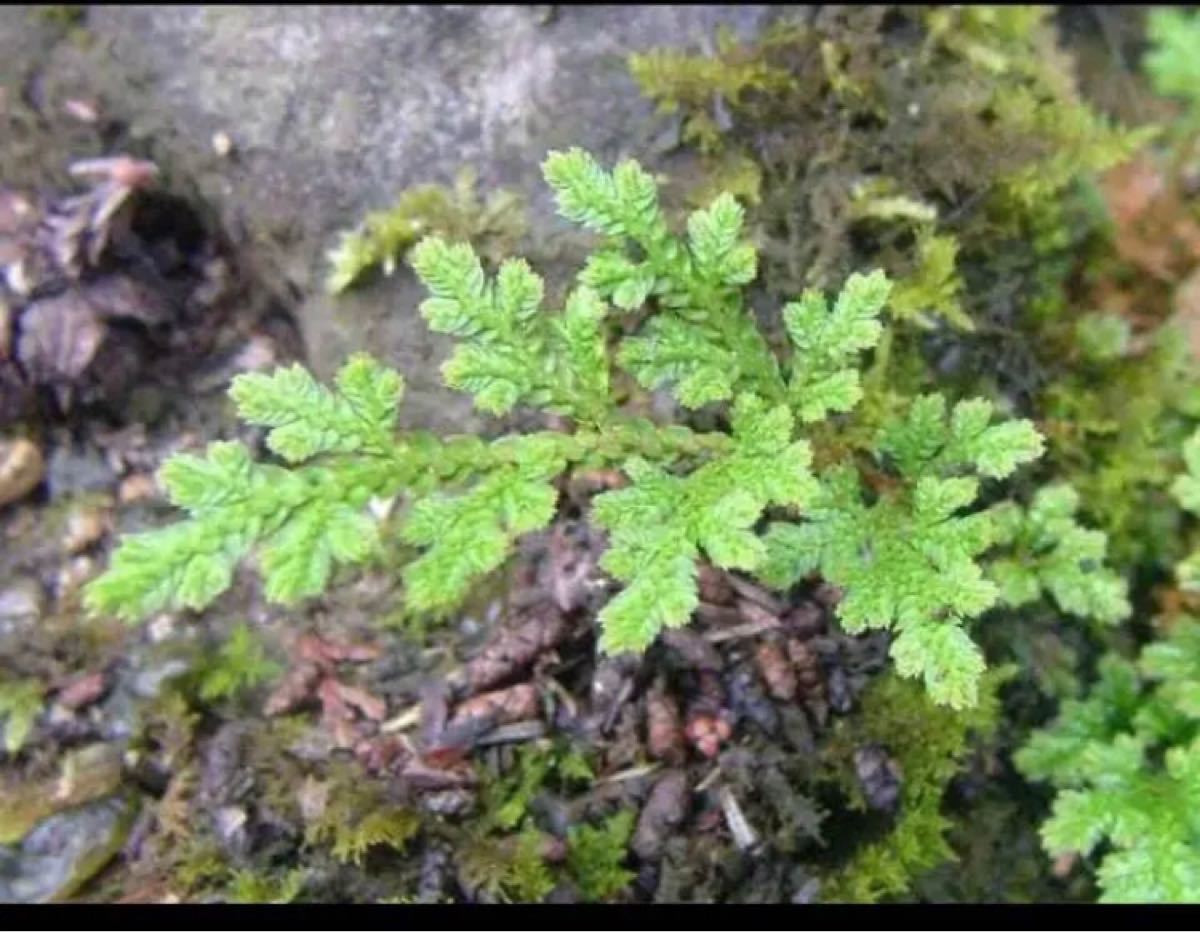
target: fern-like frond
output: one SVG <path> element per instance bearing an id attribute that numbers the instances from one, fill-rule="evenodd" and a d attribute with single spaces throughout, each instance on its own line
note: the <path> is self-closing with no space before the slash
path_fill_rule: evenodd
<path id="1" fill-rule="evenodd" d="M 1045 589 L 1062 610 L 1079 617 L 1089 617 L 1108 624 L 1116 623 L 1131 613 L 1126 580 L 1104 565 L 1108 540 L 1104 533 L 1082 527 L 1074 518 L 1081 502 L 1078 495 L 1070 486 L 1060 484 L 1040 489 L 1026 512 L 1014 503 L 1005 503 L 994 510 L 996 543 L 1010 549 L 1012 554 L 992 561 L 988 569 L 989 576 L 1000 588 L 1000 599 L 1014 607 L 1032 603 Z"/>
<path id="2" fill-rule="evenodd" d="M 853 275 L 847 280 L 831 311 L 823 295 L 814 290 L 807 291 L 800 301 L 784 306 L 783 315 L 794 350 L 789 389 L 793 404 L 804 422 L 821 421 L 829 412 L 848 412 L 862 397 L 857 360 L 858 354 L 877 345 L 883 330 L 878 319 L 892 287 L 881 271 L 866 275 Z"/>
<path id="3" fill-rule="evenodd" d="M 815 489 L 809 469 L 811 455 L 807 442 L 792 439 L 793 418 L 785 405 L 771 407 L 755 396 L 740 396 L 733 415 L 733 449 L 685 476 L 673 475 L 642 460 L 633 460 L 626 466 L 634 485 L 595 498 L 593 517 L 610 532 L 610 547 L 601 561 L 604 568 L 629 585 L 601 611 L 602 649 L 611 652 L 645 649 L 663 628 L 685 624 L 698 603 L 695 562 L 703 551 L 717 566 L 754 570 L 766 555 L 762 542 L 751 529 L 768 505 L 802 505 Z"/>
<path id="4" fill-rule="evenodd" d="M 757 253 L 743 235 L 744 211 L 732 196 L 725 194 L 689 217 L 686 236 L 673 235 L 660 208 L 655 180 L 633 161 L 622 162 L 609 174 L 587 153 L 574 149 L 550 154 L 543 166 L 547 181 L 555 191 L 561 215 L 607 236 L 609 240 L 589 261 L 579 278 L 620 309 L 631 311 L 654 299 L 661 308 L 641 332 L 625 339 L 620 350 L 620 362 L 648 389 L 671 386 L 681 403 L 690 408 L 728 399 L 745 389 L 775 399 L 784 395 L 778 364 L 743 305 L 740 288 L 756 277 Z"/>
<path id="5" fill-rule="evenodd" d="M 970 467 L 984 475 L 1003 476 L 1041 452 L 1041 438 L 1027 421 L 990 424 L 992 406 L 980 400 L 960 402 L 947 422 L 944 398 L 935 395 L 917 399 L 905 417 L 885 425 L 878 446 L 895 464 L 907 482 L 867 504 L 857 469 L 844 464 L 822 477 L 818 494 L 807 506 L 803 523 L 773 523 L 766 534 L 767 555 L 758 573 L 775 586 L 787 586 L 815 570 L 847 592 L 836 611 L 849 631 L 891 627 L 897 634 L 891 650 L 901 675 L 922 677 L 934 699 L 958 708 L 974 705 L 983 656 L 963 630 L 962 625 L 994 605 L 998 588 L 985 577 L 977 559 L 993 541 L 993 517 L 987 512 L 961 513 L 977 501 L 978 479 L 950 474 Z"/>

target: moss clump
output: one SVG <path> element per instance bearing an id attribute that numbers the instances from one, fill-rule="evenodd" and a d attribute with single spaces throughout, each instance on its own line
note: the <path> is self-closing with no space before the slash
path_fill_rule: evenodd
<path id="1" fill-rule="evenodd" d="M 509 253 L 525 231 L 525 216 L 521 200 L 509 191 L 499 190 L 482 203 L 475 192 L 476 174 L 468 168 L 460 171 L 452 187 L 430 184 L 407 188 L 390 208 L 368 213 L 357 229 L 343 233 L 337 246 L 329 253 L 330 269 L 326 282 L 327 290 L 334 294 L 345 292 L 370 272 L 379 269 L 390 276 L 410 248 L 427 235 L 435 234 L 470 243 L 492 262 Z"/>
<path id="2" fill-rule="evenodd" d="M 960 713 L 932 703 L 918 686 L 889 674 L 875 681 L 864 696 L 860 716 L 839 723 L 826 750 L 827 760 L 841 775 L 841 783 L 849 791 L 851 809 L 865 810 L 867 805 L 851 764 L 855 749 L 870 744 L 885 745 L 895 758 L 903 778 L 896 823 L 881 839 L 859 846 L 848 862 L 824 880 L 821 893 L 823 901 L 871 902 L 905 893 L 916 878 L 954 855 L 945 835 L 953 823 L 941 811 L 948 784 L 960 768 L 973 736 L 986 735 L 995 729 L 1002 710 L 996 695 L 999 684 L 1013 672 L 1010 668 L 996 668 L 985 673 L 978 706 Z"/>

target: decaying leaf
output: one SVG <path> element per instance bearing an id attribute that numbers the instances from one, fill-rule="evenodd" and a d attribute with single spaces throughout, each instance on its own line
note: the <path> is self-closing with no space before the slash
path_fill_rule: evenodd
<path id="1" fill-rule="evenodd" d="M 758 668 L 772 696 L 780 701 L 790 701 L 795 698 L 798 687 L 797 676 L 783 648 L 773 640 L 762 640 L 755 649 L 755 658 Z"/>
<path id="2" fill-rule="evenodd" d="M 566 638 L 569 628 L 561 612 L 552 605 L 542 604 L 523 614 L 517 625 L 503 628 L 481 653 L 465 665 L 461 675 L 469 692 L 476 692 L 497 686 L 528 669 L 541 653 L 558 645 Z"/>
<path id="3" fill-rule="evenodd" d="M 23 312 L 17 354 L 32 383 L 48 385 L 69 383 L 80 378 L 95 356 L 107 332 L 105 323 L 79 292 L 71 290 L 31 303 Z"/>
<path id="4" fill-rule="evenodd" d="M 459 744 L 464 736 L 476 737 L 498 726 L 537 718 L 540 714 L 540 702 L 537 688 L 531 682 L 498 690 L 479 694 L 459 704 L 439 740 L 439 744 Z"/>
<path id="5" fill-rule="evenodd" d="M 687 814 L 689 787 L 686 773 L 681 770 L 670 770 L 663 774 L 655 783 L 646 802 L 641 811 L 631 843 L 632 850 L 643 860 L 652 861 L 660 858 L 667 840 L 682 823 Z"/>
<path id="6" fill-rule="evenodd" d="M 647 749 L 651 757 L 664 761 L 673 766 L 677 766 L 683 763 L 685 752 L 683 727 L 678 704 L 659 681 L 646 696 L 646 723 Z"/>
<path id="7" fill-rule="evenodd" d="M 89 674 L 85 674 L 70 681 L 59 691 L 56 697 L 56 703 L 68 709 L 78 709 L 91 704 L 101 697 L 108 687 L 108 679 L 103 671 L 97 671 Z"/>
<path id="8" fill-rule="evenodd" d="M 264 706 L 264 714 L 268 716 L 277 716 L 293 711 L 311 698 L 316 687 L 321 678 L 320 668 L 316 664 L 303 662 L 290 668 L 267 699 Z"/>

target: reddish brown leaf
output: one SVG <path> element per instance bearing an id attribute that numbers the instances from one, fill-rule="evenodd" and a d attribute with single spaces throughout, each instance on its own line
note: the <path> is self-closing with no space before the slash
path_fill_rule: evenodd
<path id="1" fill-rule="evenodd" d="M 367 662 L 378 658 L 383 651 L 378 645 L 364 644 L 353 644 L 333 641 L 318 635 L 309 633 L 301 636 L 297 642 L 295 650 L 299 658 L 316 664 L 325 669 L 339 662 Z"/>
<path id="2" fill-rule="evenodd" d="M 499 634 L 480 654 L 464 666 L 463 676 L 470 691 L 475 692 L 496 686 L 528 669 L 541 653 L 556 646 L 564 640 L 569 630 L 562 613 L 552 606 L 543 604 L 527 613 L 521 623 L 514 627 L 502 629 Z"/>
<path id="3" fill-rule="evenodd" d="M 818 699 L 824 696 L 825 677 L 816 651 L 805 641 L 793 637 L 787 643 L 787 654 L 796 673 L 799 690 L 804 697 Z"/>
<path id="4" fill-rule="evenodd" d="M 418 789 L 439 790 L 472 785 L 477 782 L 477 778 L 469 765 L 464 761 L 448 762 L 444 765 L 432 765 L 428 754 L 419 759 L 411 759 L 404 767 L 400 774 L 401 778 Z"/>
<path id="5" fill-rule="evenodd" d="M 75 679 L 62 688 L 55 700 L 61 705 L 70 709 L 77 709 L 91 704 L 103 695 L 107 687 L 107 678 L 103 672 L 95 672 Z"/>
<path id="6" fill-rule="evenodd" d="M 486 719 L 494 726 L 535 718 L 541 714 L 538 690 L 532 683 L 526 683 L 500 690 L 480 694 L 459 704 L 447 728 L 451 730 L 461 726 L 467 720 Z"/>
<path id="7" fill-rule="evenodd" d="M 315 663 L 300 663 L 288 671 L 268 698 L 264 706 L 264 715 L 273 716 L 292 711 L 311 698 L 321 676 L 320 668 Z"/>
<path id="8" fill-rule="evenodd" d="M 757 645 L 755 652 L 755 661 L 771 695 L 776 699 L 783 701 L 790 701 L 794 699 L 798 688 L 797 676 L 789 660 L 781 646 L 774 641 L 764 640 Z"/>
<path id="9" fill-rule="evenodd" d="M 646 702 L 647 734 L 647 748 L 650 756 L 676 766 L 683 762 L 685 755 L 685 744 L 681 717 L 678 705 L 672 696 L 667 693 L 660 682 L 648 693 Z"/>
<path id="10" fill-rule="evenodd" d="M 747 605 L 752 604 L 757 606 L 774 616 L 780 616 L 785 609 L 785 605 L 774 595 L 764 588 L 747 580 L 741 578 L 733 574 L 727 574 L 726 578 L 739 597 L 738 606 L 745 613 Z"/>
<path id="11" fill-rule="evenodd" d="M 386 702 L 359 688 L 345 684 L 328 677 L 321 685 L 320 694 L 323 699 L 327 691 L 336 693 L 341 703 L 355 708 L 367 718 L 374 721 L 381 721 L 386 715 Z"/>

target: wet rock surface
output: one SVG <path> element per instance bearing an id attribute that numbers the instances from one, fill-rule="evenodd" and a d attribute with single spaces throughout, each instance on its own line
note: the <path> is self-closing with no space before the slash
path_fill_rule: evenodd
<path id="1" fill-rule="evenodd" d="M 52 902 L 66 899 L 100 871 L 119 851 L 129 831 L 135 811 L 134 804 L 127 797 L 116 796 L 83 805 L 44 820 L 15 848 L 0 847 L 0 900 L 8 902 Z"/>

